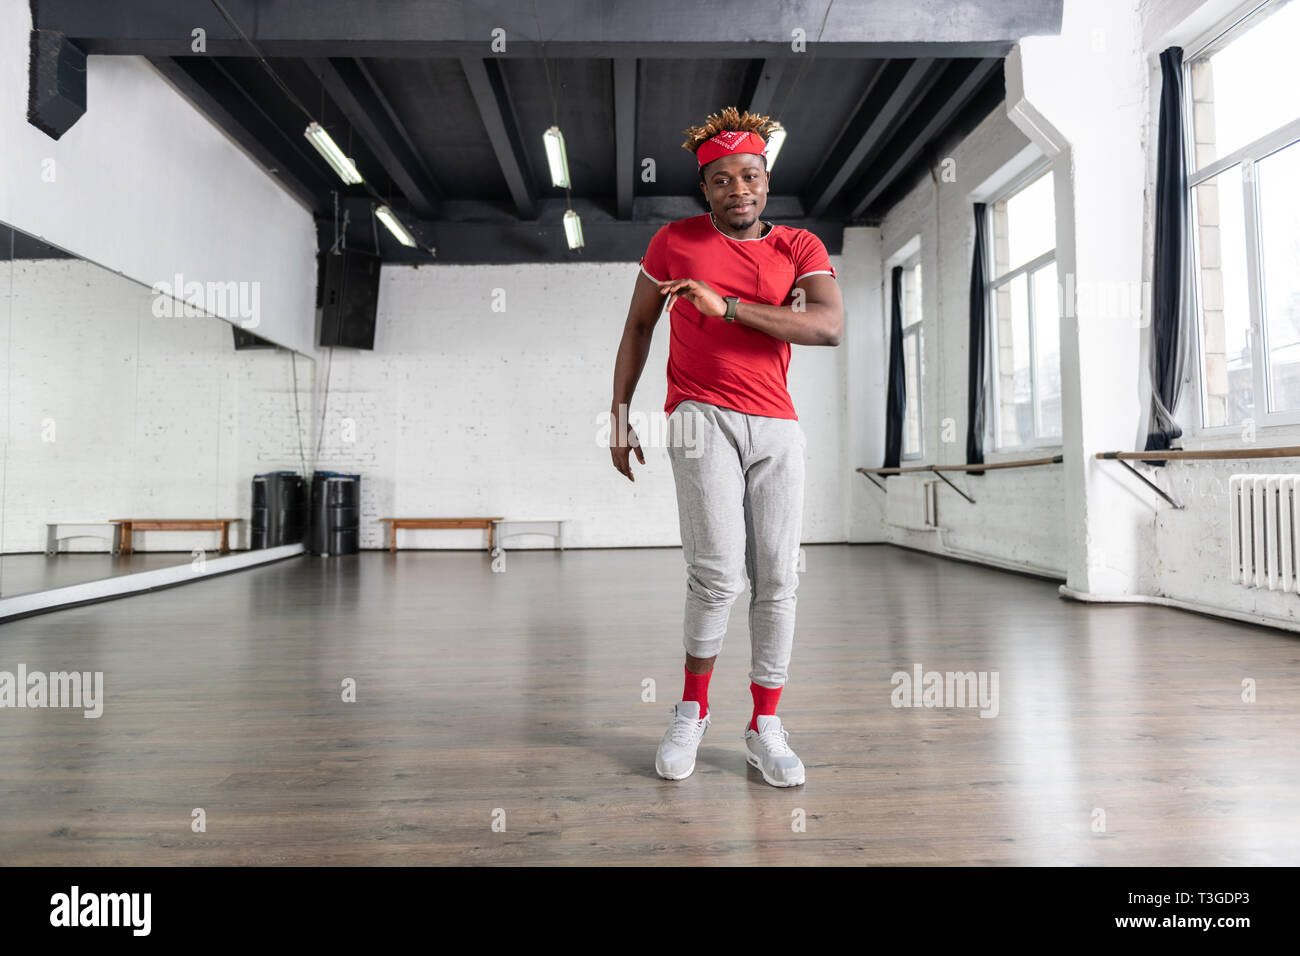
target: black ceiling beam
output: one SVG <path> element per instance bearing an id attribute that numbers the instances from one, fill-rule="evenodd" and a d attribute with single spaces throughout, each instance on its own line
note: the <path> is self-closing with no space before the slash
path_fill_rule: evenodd
<path id="1" fill-rule="evenodd" d="M 212 57 L 161 58 L 149 60 L 187 99 L 233 139 L 258 163 L 279 180 L 288 191 L 314 212 L 322 213 L 327 210 L 330 190 L 341 186 L 315 154 L 303 137 L 301 145 L 288 139 L 283 131 Z"/>
<path id="2" fill-rule="evenodd" d="M 495 61 L 463 56 L 460 62 L 478 109 L 481 120 L 486 131 L 520 218 L 530 220 L 537 218 L 537 204 L 529 187 L 526 158 L 514 112 L 500 67 Z"/>
<path id="3" fill-rule="evenodd" d="M 773 103 L 775 92 L 784 72 L 784 60 L 769 58 L 757 62 L 757 68 L 747 82 L 747 88 L 742 92 L 741 102 L 745 104 L 743 109 L 756 114 L 770 114 L 773 110 Z"/>
<path id="4" fill-rule="evenodd" d="M 616 204 L 617 214 L 620 219 L 630 219 L 633 213 L 634 183 L 639 171 L 634 155 L 636 122 L 636 89 L 638 65 L 636 59 L 616 59 L 612 61 L 614 101 L 613 106 L 614 124 L 616 185 Z"/>
<path id="5" fill-rule="evenodd" d="M 370 67 L 361 59 L 354 59 L 353 62 L 387 116 L 399 138 L 414 157 L 420 169 L 426 176 L 433 191 L 433 199 L 439 203 L 445 195 L 441 186 L 424 160 L 422 153 L 411 136 L 406 123 L 392 104 L 375 78 Z"/>
<path id="6" fill-rule="evenodd" d="M 582 218 L 585 246 L 576 250 L 568 250 L 562 216 L 569 203 L 562 199 L 539 199 L 542 215 L 538 221 L 523 223 L 499 208 L 489 209 L 486 204 L 461 201 L 444 203 L 448 213 L 457 218 L 432 221 L 403 217 L 403 224 L 426 246 L 437 250 L 434 259 L 422 250 L 403 247 L 381 227 L 374 229 L 368 200 L 351 197 L 341 207 L 351 213 L 346 246 L 372 253 L 378 236 L 379 250 L 386 264 L 491 264 L 565 262 L 637 262 L 657 229 L 667 221 L 699 213 L 699 204 L 685 197 L 637 198 L 635 220 L 619 220 L 605 204 L 574 196 L 571 206 Z M 779 216 L 782 225 L 809 229 L 821 239 L 832 256 L 843 252 L 843 222 L 803 217 Z M 323 252 L 333 246 L 333 221 L 317 217 L 318 238 Z M 778 205 L 785 211 L 798 212 L 795 197 L 773 197 L 768 206 Z"/>
<path id="7" fill-rule="evenodd" d="M 259 139 L 275 148 L 276 154 L 294 160 L 296 167 L 303 170 L 302 178 L 310 178 L 325 184 L 325 189 L 316 189 L 317 205 L 323 205 L 331 190 L 346 191 L 363 187 L 344 184 L 317 152 L 304 135 L 309 119 L 295 107 L 293 125 L 286 127 L 282 117 L 273 116 L 264 104 L 264 97 L 248 87 L 246 79 L 242 81 L 236 74 L 241 70 L 252 71 L 259 80 L 263 74 L 248 61 L 207 57 L 203 58 L 211 63 L 214 70 L 225 82 L 234 95 L 228 104 L 247 105 L 248 115 L 259 127 Z"/>
<path id="8" fill-rule="evenodd" d="M 348 123 L 359 133 L 390 179 L 404 195 L 412 210 L 423 218 L 437 218 L 440 196 L 431 174 L 411 145 L 408 137 L 360 64 L 348 58 L 311 58 L 305 63 L 320 79 L 333 102 L 339 107 Z"/>
<path id="9" fill-rule="evenodd" d="M 996 58 L 987 58 L 978 61 L 963 73 L 958 65 L 950 66 L 948 74 L 937 84 L 935 89 L 909 117 L 895 139 L 901 144 L 894 154 L 883 157 L 878 168 L 871 169 L 865 178 L 866 186 L 856 199 L 849 200 L 850 218 L 859 219 L 870 207 L 921 154 L 932 140 L 939 135 L 975 95 L 1002 62 Z"/>
<path id="10" fill-rule="evenodd" d="M 56 141 L 73 126 L 86 110 L 86 54 L 59 32 L 48 30 L 31 30 L 30 37 L 29 79 L 27 121 Z"/>
<path id="11" fill-rule="evenodd" d="M 812 39 L 827 9 L 823 0 L 659 0 L 651 4 L 623 3 L 612 16 L 607 0 L 536 0 L 536 17 L 533 5 L 499 1 L 468 4 L 460 0 L 387 0 L 381 5 L 345 0 L 314 0 L 311 4 L 258 0 L 223 0 L 232 17 L 268 57 L 480 57 L 494 54 L 489 45 L 497 29 L 503 30 L 507 48 L 499 56 L 537 57 L 539 20 L 548 57 L 602 57 L 777 58 L 806 56 L 791 49 L 790 28 L 803 24 L 818 57 L 888 58 L 928 56 L 971 57 L 1002 56 L 1024 36 L 1059 34 L 1064 0 L 1003 0 L 981 3 L 899 3 L 895 0 L 840 0 L 831 8 L 821 42 Z M 82 0 L 41 0 L 35 6 L 35 28 L 59 30 L 88 54 L 192 55 L 192 29 L 204 28 L 209 55 L 251 56 L 209 0 L 115 0 L 111 3 Z M 700 30 L 701 22 L 724 25 L 720 29 Z"/>
<path id="12" fill-rule="evenodd" d="M 951 156 L 985 119 L 996 110 L 1005 112 L 1005 88 L 1000 71 L 987 80 L 967 105 L 954 118 L 936 139 L 932 141 L 915 163 L 894 181 L 888 190 L 880 196 L 864 214 L 861 220 L 848 224 L 846 210 L 841 206 L 837 211 L 844 213 L 845 224 L 879 226 L 895 206 L 920 182 L 932 179 L 934 167 L 940 163 L 943 157 Z M 859 188 L 861 184 L 855 183 L 853 189 Z"/>
<path id="13" fill-rule="evenodd" d="M 813 176 L 805 200 L 809 215 L 816 217 L 822 215 L 859 170 L 880 151 L 890 130 L 916 101 L 930 83 L 934 81 L 942 67 L 933 59 L 923 58 L 910 61 L 888 63 L 877 73 L 845 133 Z"/>

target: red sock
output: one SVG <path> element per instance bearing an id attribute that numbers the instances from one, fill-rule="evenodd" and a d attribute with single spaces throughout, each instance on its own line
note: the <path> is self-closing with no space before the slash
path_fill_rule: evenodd
<path id="1" fill-rule="evenodd" d="M 705 674 L 695 674 L 685 669 L 685 683 L 682 701 L 697 701 L 700 706 L 700 720 L 708 714 L 708 702 L 707 698 L 708 686 L 711 676 L 711 671 Z"/>
<path id="2" fill-rule="evenodd" d="M 778 702 L 783 688 L 769 688 L 758 685 L 751 681 L 751 691 L 754 707 L 750 728 L 757 732 L 757 717 L 761 715 L 775 715 Z"/>

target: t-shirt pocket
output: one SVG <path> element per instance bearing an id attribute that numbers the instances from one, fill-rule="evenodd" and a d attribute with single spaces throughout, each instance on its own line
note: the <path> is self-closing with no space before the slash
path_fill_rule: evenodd
<path id="1" fill-rule="evenodd" d="M 795 269 L 793 264 L 766 263 L 758 268 L 756 280 L 756 299 L 763 304 L 782 305 L 790 294 L 795 282 Z"/>

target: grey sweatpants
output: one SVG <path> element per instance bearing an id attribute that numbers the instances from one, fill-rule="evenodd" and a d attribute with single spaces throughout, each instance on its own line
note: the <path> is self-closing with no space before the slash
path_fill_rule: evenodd
<path id="1" fill-rule="evenodd" d="M 713 658 L 721 649 L 733 602 L 743 592 L 747 576 L 751 587 L 749 618 L 752 682 L 771 689 L 785 686 L 794 635 L 798 556 L 801 538 L 806 438 L 798 421 L 750 415 L 700 402 L 681 402 L 669 417 L 669 453 L 674 473 L 684 556 L 688 567 L 684 636 L 686 653 L 699 658 Z"/>

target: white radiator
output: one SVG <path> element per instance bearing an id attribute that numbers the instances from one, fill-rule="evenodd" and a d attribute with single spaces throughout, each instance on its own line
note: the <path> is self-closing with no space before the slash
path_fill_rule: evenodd
<path id="1" fill-rule="evenodd" d="M 1233 475 L 1228 485 L 1231 580 L 1244 586 L 1294 592 L 1300 589 L 1297 585 L 1297 494 L 1300 490 L 1300 475 Z"/>
<path id="2" fill-rule="evenodd" d="M 936 487 L 940 482 L 934 479 L 928 480 L 905 476 L 903 478 L 890 480 L 886 506 L 886 519 L 891 525 L 913 531 L 935 531 L 938 527 L 938 493 Z"/>

